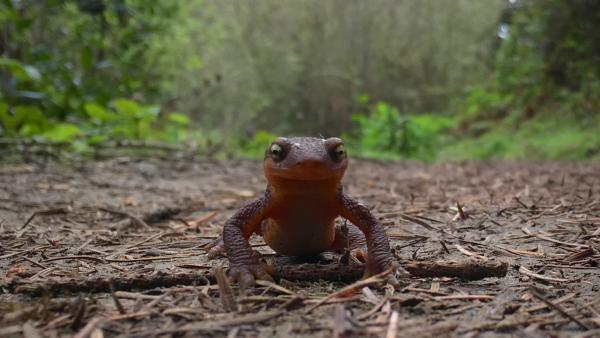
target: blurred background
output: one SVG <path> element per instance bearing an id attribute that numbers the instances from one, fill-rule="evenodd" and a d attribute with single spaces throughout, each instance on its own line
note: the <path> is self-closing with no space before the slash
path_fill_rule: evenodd
<path id="1" fill-rule="evenodd" d="M 196 0 L 183 1 L 107 0 L 0 0 L 0 148 L 21 142 L 65 145 L 72 153 L 89 154 L 111 142 L 135 142 L 193 149 L 198 154 L 225 157 L 259 157 L 275 135 L 344 136 L 353 156 L 382 159 L 413 159 L 431 161 L 484 159 L 580 160 L 600 158 L 600 0 L 370 0 L 236 1 Z"/>

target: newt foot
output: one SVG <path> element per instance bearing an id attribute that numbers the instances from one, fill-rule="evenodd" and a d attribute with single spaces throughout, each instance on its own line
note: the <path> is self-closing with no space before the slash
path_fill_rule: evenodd
<path id="1" fill-rule="evenodd" d="M 210 260 L 222 257 L 226 257 L 226 252 L 222 236 L 219 236 L 219 237 L 208 245 L 207 248 L 208 249 L 207 254 L 208 259 Z"/>
<path id="2" fill-rule="evenodd" d="M 230 280 L 234 283 L 239 283 L 241 290 L 245 290 L 250 287 L 254 286 L 255 282 L 255 279 L 265 280 L 273 282 L 273 278 L 267 272 L 264 267 L 260 262 L 255 264 L 239 266 L 233 266 L 230 268 L 229 275 Z"/>
<path id="3" fill-rule="evenodd" d="M 363 278 L 367 278 L 385 271 L 391 269 L 390 273 L 387 277 L 387 283 L 391 285 L 397 289 L 400 287 L 400 283 L 398 281 L 397 276 L 403 277 L 403 273 L 401 273 L 406 271 L 400 267 L 399 263 L 392 259 L 384 259 L 377 261 L 374 260 L 372 261 L 367 260 L 367 265 L 364 273 Z"/>

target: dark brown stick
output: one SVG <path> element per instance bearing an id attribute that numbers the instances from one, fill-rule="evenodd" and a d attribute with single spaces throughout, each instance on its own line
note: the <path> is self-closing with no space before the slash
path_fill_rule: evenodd
<path id="1" fill-rule="evenodd" d="M 464 261 L 437 261 L 433 262 L 427 261 L 406 263 L 403 267 L 415 277 L 456 277 L 465 280 L 478 280 L 489 277 L 502 277 L 506 276 L 508 268 L 508 263 L 496 261 L 468 260 Z"/>
<path id="2" fill-rule="evenodd" d="M 42 294 L 46 292 L 57 293 L 96 292 L 111 292 L 111 285 L 113 285 L 115 290 L 148 289 L 159 287 L 169 287 L 177 285 L 204 285 L 208 282 L 212 283 L 216 282 L 210 274 L 190 273 L 186 273 L 174 274 L 165 272 L 161 272 L 151 276 L 142 274 L 129 276 L 101 276 L 90 278 L 64 278 L 48 279 L 43 282 L 30 282 L 24 279 L 16 279 L 5 285 L 0 284 L 0 286 L 4 286 L 13 293 L 34 294 L 32 295 Z"/>
<path id="3" fill-rule="evenodd" d="M 560 305 L 551 301 L 544 296 L 538 291 L 535 288 L 531 288 L 530 291 L 533 296 L 537 298 L 543 302 L 549 307 L 555 310 L 567 318 L 576 323 L 584 329 L 591 330 L 592 328 L 588 325 L 569 313 Z"/>
<path id="4" fill-rule="evenodd" d="M 145 221 L 136 216 L 124 211 L 118 210 L 102 207 L 100 207 L 99 210 L 113 214 L 124 217 L 129 218 L 133 225 L 134 225 L 146 228 L 148 229 L 151 228 Z"/>
<path id="5" fill-rule="evenodd" d="M 25 222 L 20 228 L 20 230 L 21 230 L 28 226 L 31 222 L 36 216 L 48 216 L 60 214 L 65 214 L 68 212 L 67 209 L 63 208 L 57 208 L 55 209 L 51 209 L 39 211 L 34 212 Z"/>
<path id="6" fill-rule="evenodd" d="M 48 290 L 58 293 L 63 292 L 110 292 L 112 283 L 115 290 L 148 289 L 158 287 L 169 287 L 177 285 L 204 285 L 208 282 L 215 283 L 215 277 L 208 271 L 202 272 L 169 273 L 163 272 L 154 275 L 112 276 L 108 277 L 100 276 L 92 278 L 73 278 L 51 279 L 41 282 L 32 282 L 22 279 L 16 279 L 3 285 L 12 293 L 40 294 Z M 476 280 L 488 277 L 503 277 L 507 274 L 508 263 L 493 261 L 467 260 L 465 261 L 436 261 L 408 262 L 401 265 L 415 277 L 456 277 L 467 280 Z M 360 279 L 363 273 L 363 267 L 358 265 L 321 264 L 307 263 L 303 264 L 291 263 L 288 257 L 275 258 L 271 266 L 271 274 L 276 278 L 294 281 L 311 281 L 324 280 L 350 283 Z"/>
<path id="7" fill-rule="evenodd" d="M 234 312 L 238 310 L 238 306 L 234 296 L 234 294 L 230 284 L 222 268 L 220 267 L 216 267 L 213 272 L 213 274 L 217 281 L 219 288 L 219 295 L 221 299 L 223 307 L 227 312 Z"/>

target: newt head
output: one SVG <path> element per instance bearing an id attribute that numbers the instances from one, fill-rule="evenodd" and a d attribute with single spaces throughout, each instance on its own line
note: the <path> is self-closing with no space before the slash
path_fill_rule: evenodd
<path id="1" fill-rule="evenodd" d="M 348 163 L 343 141 L 341 139 L 333 137 L 328 139 L 308 137 L 300 137 L 288 138 L 280 137 L 273 141 L 266 151 L 264 162 L 264 171 L 266 179 L 271 182 L 276 179 L 282 179 L 304 181 L 329 180 L 334 179 L 341 181 Z"/>

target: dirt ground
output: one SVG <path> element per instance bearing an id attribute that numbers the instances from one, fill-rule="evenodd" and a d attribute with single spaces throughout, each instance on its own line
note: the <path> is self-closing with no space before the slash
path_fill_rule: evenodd
<path id="1" fill-rule="evenodd" d="M 154 159 L 136 160 L 124 157 L 72 166 L 53 164 L 0 164 L 0 336 L 126 336 L 331 337 L 371 336 L 376 337 L 505 337 L 600 337 L 600 164 L 578 163 L 464 163 L 435 165 L 351 161 L 344 185 L 348 194 L 363 200 L 384 223 L 399 263 L 444 260 L 509 263 L 507 276 L 468 281 L 450 277 L 402 278 L 399 291 L 375 282 L 334 297 L 324 298 L 353 283 L 340 274 L 338 280 L 280 280 L 277 285 L 262 282 L 243 296 L 234 285 L 216 283 L 214 275 L 227 266 L 226 259 L 206 260 L 206 246 L 219 233 L 225 220 L 241 205 L 261 193 L 265 186 L 259 161 L 197 161 Z M 339 266 L 338 255 L 326 254 L 321 261 L 308 264 L 285 262 L 284 276 L 302 268 L 307 271 Z M 273 252 L 255 237 L 251 243 L 268 259 L 275 259 Z"/>

